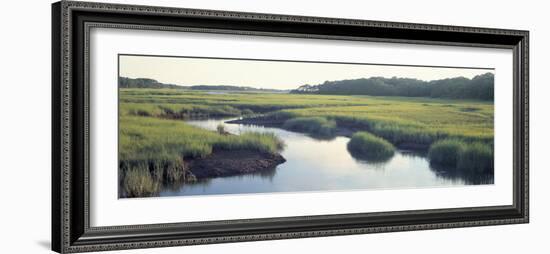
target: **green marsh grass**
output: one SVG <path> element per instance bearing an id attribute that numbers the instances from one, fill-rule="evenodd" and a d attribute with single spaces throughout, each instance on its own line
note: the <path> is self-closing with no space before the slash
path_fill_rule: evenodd
<path id="1" fill-rule="evenodd" d="M 119 117 L 119 175 L 125 196 L 132 197 L 150 196 L 158 192 L 162 183 L 178 183 L 184 181 L 196 181 L 186 169 L 185 159 L 199 158 L 209 156 L 215 149 L 236 150 L 251 150 L 273 154 L 278 153 L 284 146 L 283 142 L 271 133 L 244 133 L 240 135 L 230 135 L 226 133 L 220 134 L 214 131 L 210 131 L 188 125 L 183 121 L 158 117 L 142 116 L 134 115 L 129 112 Z"/>
<path id="2" fill-rule="evenodd" d="M 459 158 L 457 164 L 457 169 L 463 171 L 469 171 L 473 173 L 488 173 L 493 171 L 494 165 L 493 148 L 486 144 L 476 142 L 469 145 L 464 150 L 459 153 Z"/>
<path id="3" fill-rule="evenodd" d="M 245 133 L 241 135 L 221 135 L 216 132 L 202 129 L 197 127 L 191 126 L 182 121 L 147 117 L 124 116 L 120 118 L 119 122 L 120 128 L 119 147 L 120 145 L 120 160 L 135 160 L 139 161 L 160 160 L 174 160 L 179 157 L 185 158 L 204 157 L 212 152 L 213 147 L 220 148 L 226 147 L 232 149 L 249 149 L 261 152 L 276 153 L 281 146 L 281 141 L 276 138 L 273 134 L 267 133 Z"/>
<path id="4" fill-rule="evenodd" d="M 179 89 L 120 89 L 120 107 L 121 123 L 121 132 L 128 132 L 121 140 L 131 142 L 129 146 L 122 145 L 121 153 L 139 157 L 147 157 L 150 152 L 154 154 L 173 154 L 176 146 L 184 145 L 179 152 L 186 156 L 199 156 L 210 153 L 212 148 L 211 139 L 218 139 L 209 134 L 194 135 L 199 131 L 188 126 L 183 127 L 178 123 L 180 130 L 171 135 L 174 123 L 170 122 L 158 123 L 160 129 L 169 128 L 163 133 L 157 133 L 146 125 L 160 118 L 177 119 L 186 117 L 215 116 L 247 116 L 269 118 L 283 124 L 288 121 L 286 128 L 313 133 L 319 132 L 325 134 L 333 132 L 334 128 L 351 126 L 355 130 L 367 131 L 386 140 L 396 146 L 404 144 L 413 144 L 427 148 L 437 140 L 452 139 L 489 144 L 493 141 L 493 103 L 484 101 L 435 99 L 429 98 L 357 96 L 284 94 L 276 93 L 236 93 L 212 94 L 202 91 L 195 91 Z M 139 139 L 144 133 L 134 128 L 141 128 L 160 142 L 155 142 L 148 138 L 144 141 Z M 143 123 L 136 123 L 141 118 L 154 118 Z M 202 142 L 190 141 L 200 137 L 204 138 Z M 143 148 L 148 142 L 150 150 Z"/>
<path id="5" fill-rule="evenodd" d="M 459 154 L 466 148 L 467 144 L 463 141 L 455 139 L 443 139 L 445 140 L 438 141 L 431 145 L 428 153 L 428 157 L 431 163 L 436 165 L 452 167 L 456 167 L 457 163 L 459 159 Z"/>
<path id="6" fill-rule="evenodd" d="M 442 166 L 451 169 L 458 170 L 463 172 L 478 173 L 490 173 L 494 168 L 492 144 L 488 144 L 479 142 L 467 142 L 455 139 L 445 139 L 434 143 L 430 148 L 428 155 L 430 162 L 435 166 Z"/>
<path id="7" fill-rule="evenodd" d="M 283 128 L 294 131 L 303 132 L 314 135 L 319 136 L 327 137 L 333 135 L 336 129 L 336 122 L 333 120 L 329 120 L 323 117 L 298 117 L 296 118 L 292 118 L 284 122 Z"/>
<path id="8" fill-rule="evenodd" d="M 150 179 L 176 180 L 185 176 L 185 164 L 177 160 L 209 156 L 214 149 L 249 149 L 269 153 L 277 153 L 284 145 L 274 134 L 246 133 L 239 135 L 226 135 L 188 125 L 181 119 L 212 117 L 258 117 L 280 123 L 283 128 L 318 135 L 332 135 L 340 126 L 355 131 L 367 131 L 355 138 L 353 150 L 361 150 L 364 144 L 378 144 L 382 153 L 389 154 L 390 147 L 411 144 L 430 149 L 428 158 L 435 163 L 451 163 L 456 170 L 492 171 L 494 107 L 492 102 L 468 100 L 452 100 L 427 98 L 289 94 L 273 93 L 212 93 L 179 89 L 142 89 L 120 89 L 119 110 L 119 159 L 123 172 L 119 172 L 123 181 L 139 182 L 141 187 L 135 190 L 125 190 L 131 193 L 147 193 L 158 187 L 150 183 L 143 168 L 148 168 Z"/>
<path id="9" fill-rule="evenodd" d="M 154 195 L 159 189 L 160 185 L 160 181 L 155 181 L 151 175 L 147 164 L 141 164 L 138 166 L 130 169 L 126 171 L 123 181 L 123 186 L 126 196 L 133 197 L 142 197 Z"/>
<path id="10" fill-rule="evenodd" d="M 362 97 L 365 102 L 366 106 L 334 106 L 281 110 L 292 117 L 322 117 L 335 120 L 338 126 L 352 126 L 358 129 L 368 131 L 387 140 L 395 145 L 410 143 L 421 145 L 428 147 L 434 142 L 446 138 L 456 138 L 471 141 L 490 142 L 493 138 L 493 104 L 485 102 L 451 100 L 408 98 L 385 98 Z M 461 110 L 464 106 L 476 109 L 465 111 Z M 456 104 L 448 104 L 452 102 Z"/>
<path id="11" fill-rule="evenodd" d="M 393 145 L 387 141 L 370 133 L 366 132 L 356 132 L 351 138 L 347 145 L 348 149 L 353 156 L 360 159 L 364 159 L 375 162 L 378 161 L 386 161 L 394 155 L 395 149 Z"/>
<path id="12" fill-rule="evenodd" d="M 493 102 L 466 100 L 452 100 L 414 97 L 385 97 L 363 96 L 327 95 L 310 95 L 267 93 L 240 93 L 210 94 L 203 91 L 195 91 L 179 89 L 120 89 L 121 115 L 132 110 L 136 116 L 145 113 L 154 116 L 170 115 L 163 112 L 163 108 L 170 108 L 175 116 L 216 116 L 247 116 L 266 113 L 273 114 L 277 112 L 275 116 L 283 118 L 306 117 L 323 117 L 344 123 L 351 121 L 370 128 L 366 130 L 383 137 L 393 143 L 404 142 L 420 142 L 431 143 L 436 140 L 453 137 L 475 141 L 487 141 L 493 139 Z"/>

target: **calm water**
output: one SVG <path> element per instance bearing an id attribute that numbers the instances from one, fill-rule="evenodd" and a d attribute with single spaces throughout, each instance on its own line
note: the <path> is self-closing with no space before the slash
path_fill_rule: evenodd
<path id="1" fill-rule="evenodd" d="M 168 190 L 163 190 L 159 196 L 253 193 L 314 191 L 337 190 L 396 188 L 410 188 L 448 186 L 458 186 L 472 184 L 492 184 L 494 177 L 472 177 L 460 175 L 450 175 L 443 170 L 438 170 L 431 168 L 425 156 L 421 154 L 398 150 L 392 158 L 385 162 L 371 163 L 353 158 L 346 149 L 349 138 L 339 137 L 329 140 L 319 140 L 304 134 L 287 131 L 280 129 L 238 124 L 224 124 L 227 131 L 233 134 L 238 134 L 249 131 L 274 133 L 284 141 L 286 146 L 281 154 L 287 161 L 272 170 L 260 173 L 228 177 L 215 178 L 198 183 L 174 186 Z M 216 120 L 210 119 L 187 121 L 187 123 L 206 129 L 215 130 L 218 125 L 228 120 Z"/>

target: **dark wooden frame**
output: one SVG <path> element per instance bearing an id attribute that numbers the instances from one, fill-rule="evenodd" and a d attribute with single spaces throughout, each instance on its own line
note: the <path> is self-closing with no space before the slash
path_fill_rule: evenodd
<path id="1" fill-rule="evenodd" d="M 522 223 L 528 223 L 529 186 L 528 181 L 528 35 L 527 31 L 355 20 L 187 9 L 63 1 L 52 4 L 52 250 L 63 253 L 230 242 L 280 239 L 398 231 Z M 514 87 L 513 118 L 514 124 L 513 189 L 513 206 L 467 207 L 463 208 L 310 216 L 203 222 L 101 227 L 89 227 L 88 156 L 88 45 L 87 34 L 91 27 L 106 27 L 136 29 L 210 32 L 273 36 L 392 42 L 434 45 L 453 45 L 513 49 Z"/>

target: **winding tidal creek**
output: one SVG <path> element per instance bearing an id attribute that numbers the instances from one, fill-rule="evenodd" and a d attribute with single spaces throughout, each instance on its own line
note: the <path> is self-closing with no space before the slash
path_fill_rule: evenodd
<path id="1" fill-rule="evenodd" d="M 250 125 L 225 123 L 228 119 L 209 119 L 205 120 L 190 120 L 185 123 L 202 128 L 215 131 L 219 124 L 223 124 L 227 132 L 237 135 L 246 132 L 272 132 L 287 144 L 281 154 L 287 161 L 272 169 L 256 173 L 233 176 L 212 178 L 206 180 L 162 190 L 159 196 L 178 196 L 220 194 L 264 193 L 283 192 L 380 189 L 390 189 L 461 186 L 472 184 L 493 184 L 493 178 L 472 178 L 462 175 L 451 175 L 444 170 L 432 168 L 425 154 L 413 151 L 399 150 L 388 160 L 384 162 L 369 162 L 356 159 L 351 156 L 347 149 L 349 138 L 340 136 L 327 140 L 317 139 L 306 134 L 287 131 L 283 129 Z"/>

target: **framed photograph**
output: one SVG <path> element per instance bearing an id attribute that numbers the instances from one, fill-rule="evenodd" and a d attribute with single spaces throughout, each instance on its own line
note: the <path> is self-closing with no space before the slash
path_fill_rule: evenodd
<path id="1" fill-rule="evenodd" d="M 52 250 L 63 253 L 354 234 L 522 223 L 528 223 L 529 186 L 528 181 L 528 31 L 218 11 L 96 3 L 61 1 L 52 5 L 52 108 Z"/>

